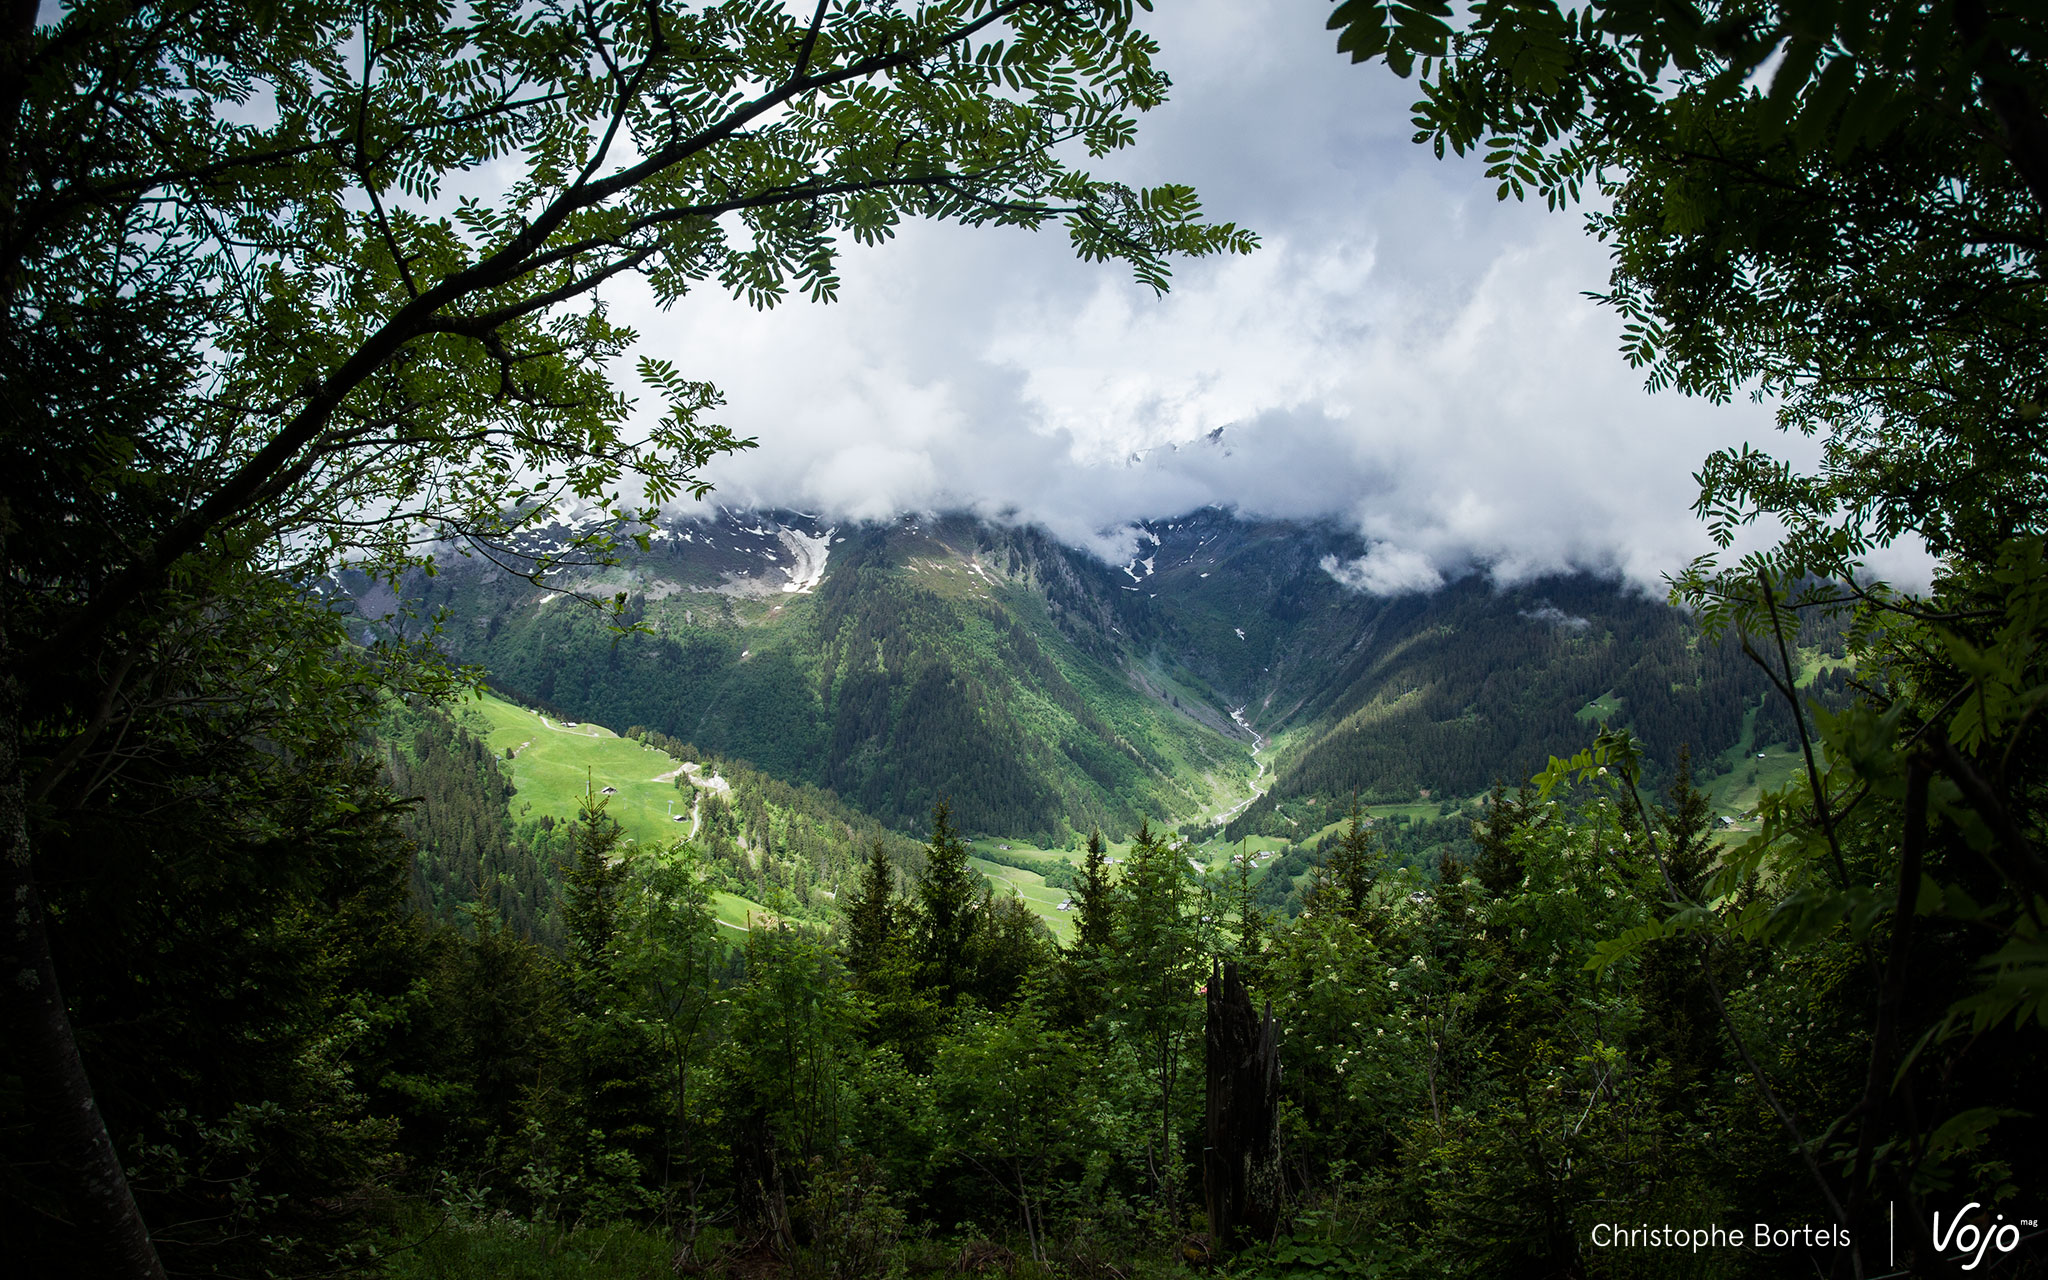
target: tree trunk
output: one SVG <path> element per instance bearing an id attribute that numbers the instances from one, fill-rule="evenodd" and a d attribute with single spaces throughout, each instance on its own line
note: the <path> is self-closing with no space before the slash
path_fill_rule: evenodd
<path id="1" fill-rule="evenodd" d="M 769 1243 L 777 1253 L 787 1256 L 794 1246 L 786 1194 L 774 1136 L 765 1109 L 756 1109 L 741 1123 L 733 1149 L 738 1234 L 741 1241 L 756 1244 Z"/>
<path id="2" fill-rule="evenodd" d="M 1235 961 L 1213 968 L 1207 989 L 1205 1197 L 1211 1237 L 1218 1251 L 1231 1252 L 1249 1243 L 1272 1239 L 1277 1231 L 1281 1184 L 1277 1120 L 1281 1072 L 1277 1052 L 1277 1029 L 1269 1005 L 1263 1017 L 1256 1014 Z"/>
<path id="3" fill-rule="evenodd" d="M 99 1276 L 162 1280 L 164 1272 L 100 1112 L 80 1055 L 53 961 L 44 907 L 35 877 L 26 810 L 26 788 L 20 752 L 20 688 L 14 676 L 0 667 L 0 888 L 5 897 L 4 954 L 0 956 L 0 1040 L 7 1044 L 10 1069 L 20 1073 L 39 1148 L 47 1155 L 68 1211 L 85 1272 Z"/>
<path id="4" fill-rule="evenodd" d="M 698 1192 L 701 1181 L 697 1176 L 693 1138 L 688 1110 L 688 1064 L 678 1061 L 675 1097 L 675 1119 L 680 1147 L 670 1171 L 667 1208 L 671 1215 L 671 1270 L 681 1275 L 696 1266 L 696 1243 L 700 1230 Z M 676 1203 L 675 1182 L 678 1168 L 685 1188 L 680 1207 Z"/>

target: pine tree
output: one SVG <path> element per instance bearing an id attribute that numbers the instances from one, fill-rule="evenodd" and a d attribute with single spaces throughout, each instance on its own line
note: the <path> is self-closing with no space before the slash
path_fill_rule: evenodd
<path id="1" fill-rule="evenodd" d="M 1371 847 L 1371 833 L 1355 794 L 1347 826 L 1330 856 L 1317 885 L 1316 900 L 1318 905 L 1333 904 L 1340 909 L 1355 913 L 1361 910 L 1375 882 L 1375 860 Z"/>
<path id="2" fill-rule="evenodd" d="M 1535 795 L 1525 783 L 1514 798 L 1509 797 L 1503 784 L 1496 780 L 1486 804 L 1484 824 L 1474 824 L 1474 837 L 1480 849 L 1473 869 L 1489 897 L 1500 898 L 1521 886 L 1524 873 L 1523 855 L 1511 838 L 1514 832 L 1534 815 Z"/>
<path id="3" fill-rule="evenodd" d="M 867 987 L 888 945 L 896 923 L 897 908 L 894 895 L 894 874 L 882 841 L 878 839 L 873 842 L 870 855 L 858 885 L 846 909 L 847 925 L 846 959 L 848 967 L 860 984 Z"/>
<path id="4" fill-rule="evenodd" d="M 1078 914 L 1075 949 L 1078 954 L 1096 954 L 1107 948 L 1113 933 L 1113 886 L 1108 875 L 1103 841 L 1099 830 L 1094 830 L 1089 837 L 1082 881 L 1075 895 Z"/>
<path id="5" fill-rule="evenodd" d="M 920 883 L 919 949 L 928 981 L 944 1005 L 951 1005 L 966 982 L 969 946 L 976 922 L 974 913 L 980 898 L 966 848 L 951 824 L 949 803 L 943 799 L 934 806 L 932 835 L 927 850 L 927 865 Z"/>
<path id="6" fill-rule="evenodd" d="M 1670 809 L 1659 808 L 1659 816 L 1664 832 L 1663 838 L 1666 867 L 1677 892 L 1688 897 L 1694 894 L 1713 861 L 1714 849 L 1709 833 L 1712 820 L 1711 798 L 1694 785 L 1690 746 L 1684 743 L 1680 749 L 1675 779 L 1667 792 L 1671 805 Z"/>
<path id="7" fill-rule="evenodd" d="M 1009 1007 L 1028 988 L 1034 975 L 1053 959 L 1055 945 L 1050 932 L 1019 896 L 1006 896 L 999 900 L 985 897 L 974 917 L 974 928 L 970 936 L 970 975 L 962 981 L 983 1007 L 999 1010 Z"/>
<path id="8" fill-rule="evenodd" d="M 1190 883 L 1186 846 L 1156 837 L 1144 823 L 1132 844 L 1117 903 L 1115 942 L 1108 962 L 1111 1015 L 1138 1048 L 1151 1084 L 1157 1119 L 1147 1154 L 1160 1210 L 1171 1221 L 1181 1212 L 1177 1193 L 1181 1156 L 1174 1136 L 1184 1119 L 1184 1072 L 1198 1048 L 1204 1012 L 1198 991 L 1213 941 L 1203 930 L 1195 887 Z"/>
<path id="9" fill-rule="evenodd" d="M 1238 921 L 1238 957 L 1241 962 L 1255 962 L 1265 948 L 1268 923 L 1266 912 L 1256 902 L 1256 885 L 1252 874 L 1256 858 L 1242 847 L 1230 860 L 1230 874 L 1226 892 Z"/>
<path id="10" fill-rule="evenodd" d="M 587 784 L 572 837 L 573 843 L 567 868 L 563 872 L 564 890 L 563 916 L 571 952 L 579 964 L 590 971 L 601 971 L 615 931 L 618 890 L 626 875 L 625 862 L 615 856 L 624 831 L 606 811 L 606 800 Z"/>

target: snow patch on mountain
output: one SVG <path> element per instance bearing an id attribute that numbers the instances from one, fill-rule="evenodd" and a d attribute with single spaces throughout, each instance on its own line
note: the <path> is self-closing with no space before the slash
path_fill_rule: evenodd
<path id="1" fill-rule="evenodd" d="M 836 529 L 829 527 L 819 534 L 808 534 L 796 528 L 777 525 L 777 536 L 790 555 L 793 562 L 788 570 L 789 579 L 781 586 L 784 593 L 805 594 L 812 592 L 822 582 L 829 557 L 829 549 Z"/>

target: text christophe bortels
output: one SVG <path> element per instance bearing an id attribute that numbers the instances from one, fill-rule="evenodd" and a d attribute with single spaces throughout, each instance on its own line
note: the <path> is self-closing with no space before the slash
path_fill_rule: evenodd
<path id="1" fill-rule="evenodd" d="M 1761 1222 L 1751 1228 L 1714 1226 L 1693 1227 L 1641 1225 L 1630 1227 L 1604 1222 L 1592 1228 L 1591 1243 L 1598 1248 L 1635 1248 L 1699 1250 L 1705 1248 L 1828 1248 L 1848 1246 L 1851 1236 L 1846 1228 L 1834 1226 L 1776 1228 Z"/>

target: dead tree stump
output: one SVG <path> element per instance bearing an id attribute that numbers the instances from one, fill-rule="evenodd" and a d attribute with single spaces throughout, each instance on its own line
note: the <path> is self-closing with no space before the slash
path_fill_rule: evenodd
<path id="1" fill-rule="evenodd" d="M 770 1248 L 778 1255 L 788 1256 L 794 1245 L 784 1180 L 766 1108 L 757 1106 L 743 1116 L 733 1137 L 732 1150 L 735 1183 L 736 1237 L 746 1245 Z"/>
<path id="2" fill-rule="evenodd" d="M 1281 1071 L 1277 1051 L 1277 1028 L 1268 1003 L 1264 1016 L 1256 1014 L 1235 962 L 1213 966 L 1206 994 L 1206 1144 L 1203 1161 L 1206 1204 L 1211 1237 L 1221 1251 L 1233 1252 L 1247 1244 L 1274 1238 L 1280 1210 L 1281 1175 L 1277 1120 Z"/>

